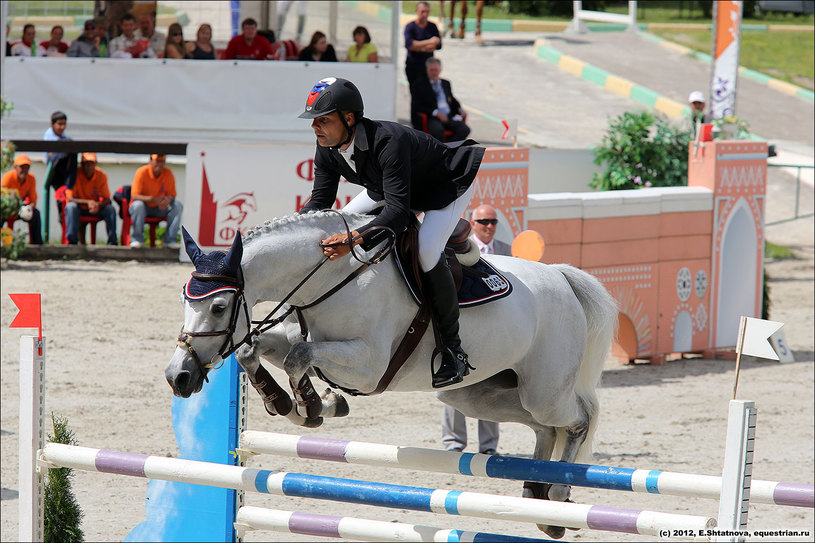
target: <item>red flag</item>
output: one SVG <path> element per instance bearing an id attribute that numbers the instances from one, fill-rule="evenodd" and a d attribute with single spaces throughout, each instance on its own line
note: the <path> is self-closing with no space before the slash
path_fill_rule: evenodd
<path id="1" fill-rule="evenodd" d="M 41 306 L 41 293 L 12 294 L 8 294 L 20 311 L 9 326 L 11 327 L 26 328 L 38 328 L 40 341 L 42 339 Z"/>

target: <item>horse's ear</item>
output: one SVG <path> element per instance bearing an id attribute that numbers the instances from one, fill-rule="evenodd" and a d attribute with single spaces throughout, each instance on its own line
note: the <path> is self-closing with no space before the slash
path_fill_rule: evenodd
<path id="1" fill-rule="evenodd" d="M 195 241 L 185 228 L 182 225 L 182 237 L 184 241 L 186 250 L 187 253 L 194 265 L 195 265 L 197 261 L 203 254 L 203 253 Z"/>
<path id="2" fill-rule="evenodd" d="M 232 245 L 224 260 L 226 265 L 229 270 L 239 270 L 241 265 L 242 256 L 243 250 L 242 237 L 240 232 L 238 232 L 235 237 Z"/>

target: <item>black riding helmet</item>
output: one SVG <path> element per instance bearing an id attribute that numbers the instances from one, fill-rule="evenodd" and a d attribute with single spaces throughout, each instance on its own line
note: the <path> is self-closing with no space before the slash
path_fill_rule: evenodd
<path id="1" fill-rule="evenodd" d="M 313 119 L 336 111 L 348 134 L 347 138 L 341 145 L 348 143 L 352 138 L 352 132 L 341 112 L 346 111 L 354 112 L 357 118 L 362 116 L 364 109 L 362 96 L 356 86 L 350 81 L 342 78 L 328 77 L 315 84 L 308 95 L 304 111 L 300 114 L 298 118 Z"/>

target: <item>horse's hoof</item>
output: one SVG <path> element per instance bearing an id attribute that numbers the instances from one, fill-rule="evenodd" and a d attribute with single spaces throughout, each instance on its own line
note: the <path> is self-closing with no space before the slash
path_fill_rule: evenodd
<path id="1" fill-rule="evenodd" d="M 341 395 L 338 395 L 335 411 L 335 417 L 343 417 L 347 416 L 350 412 L 350 408 L 347 402 L 346 398 Z"/>
<path id="2" fill-rule="evenodd" d="M 343 417 L 348 415 L 350 411 L 349 406 L 345 398 L 342 394 L 336 393 L 327 387 L 321 396 L 321 399 L 324 404 L 324 416 L 331 417 Z"/>
<path id="3" fill-rule="evenodd" d="M 317 417 L 315 418 L 308 418 L 304 419 L 302 426 L 309 428 L 316 428 L 321 426 L 324 420 L 324 417 Z"/>
<path id="4" fill-rule="evenodd" d="M 543 525 L 537 524 L 538 528 L 554 539 L 558 539 L 562 538 L 565 534 L 565 527 Z"/>
<path id="5" fill-rule="evenodd" d="M 264 406 L 267 413 L 268 414 L 271 416 L 277 416 L 278 413 L 273 410 L 275 409 L 270 409 L 269 405 L 265 403 L 264 402 Z"/>

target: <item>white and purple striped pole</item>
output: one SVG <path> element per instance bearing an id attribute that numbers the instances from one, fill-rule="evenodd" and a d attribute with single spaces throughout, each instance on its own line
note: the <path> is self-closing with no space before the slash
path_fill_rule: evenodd
<path id="1" fill-rule="evenodd" d="M 705 517 L 542 500 L 406 486 L 256 469 L 180 459 L 48 443 L 40 453 L 40 459 L 50 465 L 139 477 L 143 477 L 279 495 L 327 500 L 454 515 L 553 525 L 656 536 L 665 531 L 695 533 L 715 528 L 716 520 L 710 517 Z"/>
<path id="2" fill-rule="evenodd" d="M 514 457 L 452 452 L 439 450 L 253 431 L 246 431 L 241 434 L 239 453 L 268 454 L 382 467 L 388 467 L 494 478 L 535 481 L 586 487 L 712 499 L 720 500 L 722 477 L 661 471 L 558 462 Z M 750 495 L 751 502 L 815 508 L 815 486 L 807 484 L 752 480 Z"/>
<path id="3" fill-rule="evenodd" d="M 490 533 L 445 529 L 429 526 L 379 521 L 347 517 L 278 510 L 257 507 L 245 506 L 238 510 L 235 526 L 240 538 L 246 530 L 267 530 L 282 533 L 349 539 L 357 541 L 441 542 L 506 543 L 532 543 L 548 542 L 552 540 L 521 537 Z"/>

